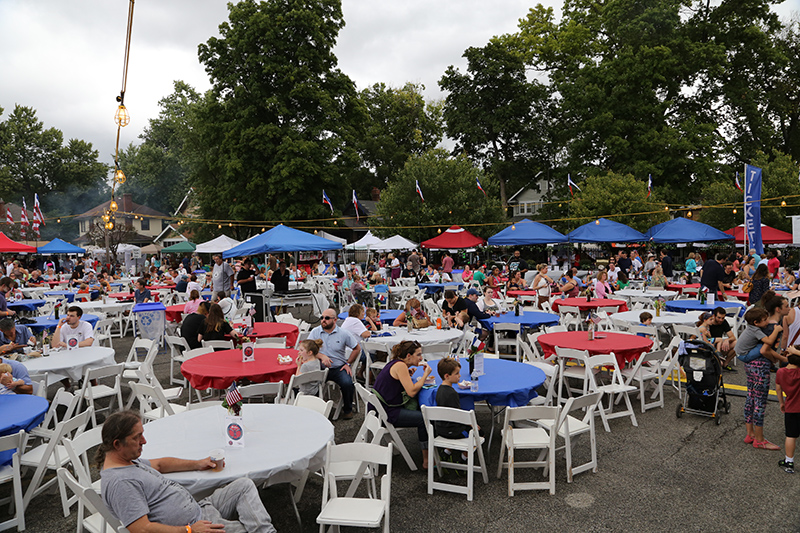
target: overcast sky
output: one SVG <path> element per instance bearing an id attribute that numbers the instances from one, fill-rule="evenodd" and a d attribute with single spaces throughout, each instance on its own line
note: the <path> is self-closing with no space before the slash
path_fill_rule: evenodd
<path id="1" fill-rule="evenodd" d="M 113 118 L 121 83 L 128 0 L 0 0 L 0 104 L 6 116 L 16 104 L 34 107 L 45 126 L 62 130 L 66 138 L 79 138 L 92 143 L 99 150 L 101 162 L 112 164 L 116 129 Z M 437 83 L 449 64 L 464 68 L 463 51 L 469 46 L 483 46 L 492 36 L 515 31 L 518 22 L 536 2 L 517 0 L 342 0 L 346 26 L 340 33 L 336 51 L 340 68 L 354 80 L 360 90 L 379 81 L 398 87 L 409 81 L 423 83 L 427 98 L 441 97 Z M 222 0 L 138 0 L 135 4 L 132 44 L 125 103 L 133 117 L 130 125 L 122 130 L 121 147 L 135 141 L 149 119 L 158 115 L 157 101 L 172 92 L 172 80 L 181 79 L 203 92 L 209 87 L 208 79 L 197 58 L 197 45 L 218 33 L 218 25 L 227 19 L 227 3 Z M 787 0 L 776 9 L 783 18 L 800 10 L 800 0 Z M 562 0 L 542 0 L 542 4 L 556 7 L 558 17 Z"/>

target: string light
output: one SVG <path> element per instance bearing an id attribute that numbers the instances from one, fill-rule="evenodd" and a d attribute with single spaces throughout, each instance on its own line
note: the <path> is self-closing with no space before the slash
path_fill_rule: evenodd
<path id="1" fill-rule="evenodd" d="M 59 217 L 57 220 L 57 223 L 61 223 L 61 219 Z"/>
<path id="2" fill-rule="evenodd" d="M 119 168 L 115 169 L 114 180 L 117 184 L 124 184 L 126 180 L 126 177 L 123 171 Z"/>
<path id="3" fill-rule="evenodd" d="M 512 231 L 515 231 L 516 228 L 515 225 L 512 224 L 512 228 L 511 226 Z"/>
<path id="4" fill-rule="evenodd" d="M 732 211 L 733 214 L 737 214 L 737 210 L 735 207 Z"/>
<path id="5" fill-rule="evenodd" d="M 130 116 L 125 106 L 120 104 L 117 109 L 114 119 L 116 124 L 121 127 L 127 126 L 130 122 Z"/>
<path id="6" fill-rule="evenodd" d="M 109 210 L 112 212 L 116 212 L 118 209 L 118 204 L 112 199 L 111 203 L 109 205 Z"/>
<path id="7" fill-rule="evenodd" d="M 786 207 L 787 204 L 785 200 L 784 199 L 781 203 L 781 207 Z"/>
<path id="8" fill-rule="evenodd" d="M 692 216 L 692 211 L 688 211 L 687 216 L 689 218 L 693 217 Z"/>
<path id="9" fill-rule="evenodd" d="M 600 220 L 598 218 L 595 222 L 596 225 L 599 225 L 600 224 Z"/>
<path id="10" fill-rule="evenodd" d="M 437 231 L 440 235 L 441 233 L 441 228 L 438 228 Z"/>

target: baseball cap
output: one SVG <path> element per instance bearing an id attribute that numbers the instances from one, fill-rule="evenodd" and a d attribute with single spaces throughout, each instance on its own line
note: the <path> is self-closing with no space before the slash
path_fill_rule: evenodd
<path id="1" fill-rule="evenodd" d="M 476 295 L 480 295 L 480 293 L 477 289 L 473 288 L 471 288 L 467 290 L 467 296 Z"/>

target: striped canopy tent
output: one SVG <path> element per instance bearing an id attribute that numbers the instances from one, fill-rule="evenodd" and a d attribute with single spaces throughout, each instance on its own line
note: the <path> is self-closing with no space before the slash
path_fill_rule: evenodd
<path id="1" fill-rule="evenodd" d="M 485 244 L 485 240 L 472 234 L 468 231 L 456 225 L 454 225 L 441 234 L 433 238 L 422 242 L 421 247 L 433 250 L 446 249 L 466 249 L 473 248 Z"/>

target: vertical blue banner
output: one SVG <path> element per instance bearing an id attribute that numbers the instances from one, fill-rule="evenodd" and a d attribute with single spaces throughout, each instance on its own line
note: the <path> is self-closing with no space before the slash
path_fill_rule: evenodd
<path id="1" fill-rule="evenodd" d="M 762 181 L 762 169 L 749 165 L 745 165 L 745 227 L 749 247 L 755 249 L 757 254 L 763 254 L 763 249 L 760 212 Z"/>

